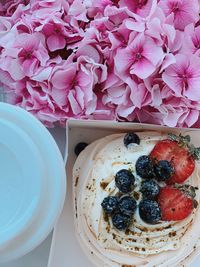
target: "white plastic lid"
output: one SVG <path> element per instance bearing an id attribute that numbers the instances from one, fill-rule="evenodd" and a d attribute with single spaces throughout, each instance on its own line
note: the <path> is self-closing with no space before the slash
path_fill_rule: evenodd
<path id="1" fill-rule="evenodd" d="M 2 262 L 15 259 L 27 253 L 41 243 L 46 237 L 52 229 L 57 219 L 61 212 L 64 202 L 66 190 L 66 179 L 64 162 L 57 146 L 53 138 L 45 127 L 35 118 L 32 115 L 18 107 L 3 103 L 0 103 L 0 262 Z"/>

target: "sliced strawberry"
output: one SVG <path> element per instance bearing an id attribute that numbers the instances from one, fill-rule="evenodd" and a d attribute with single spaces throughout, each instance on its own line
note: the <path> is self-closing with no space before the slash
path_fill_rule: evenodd
<path id="1" fill-rule="evenodd" d="M 194 208 L 193 199 L 187 196 L 181 191 L 178 189 L 168 186 L 161 189 L 159 194 L 158 197 L 158 202 L 160 206 L 161 212 L 161 217 L 163 221 L 177 221 L 182 220 L 189 216 Z"/>
<path id="2" fill-rule="evenodd" d="M 193 173 L 195 166 L 195 162 L 193 158 L 186 149 L 180 146 L 177 142 L 166 139 L 158 142 L 153 149 L 150 154 L 150 157 L 159 161 L 161 160 L 165 160 L 169 161 L 174 168 L 174 173 L 167 183 L 169 184 L 178 183 L 182 183 Z"/>

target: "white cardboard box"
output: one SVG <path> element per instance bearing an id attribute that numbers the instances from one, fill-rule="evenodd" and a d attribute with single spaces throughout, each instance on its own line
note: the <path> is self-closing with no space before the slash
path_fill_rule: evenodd
<path id="1" fill-rule="evenodd" d="M 67 132 L 67 136 L 65 160 L 66 164 L 68 190 L 63 211 L 61 216 L 54 230 L 50 254 L 48 267 L 95 267 L 86 256 L 82 250 L 76 238 L 74 223 L 72 191 L 72 170 L 76 157 L 74 153 L 74 148 L 77 143 L 82 142 L 90 143 L 100 138 L 113 133 L 140 130 L 160 130 L 168 132 L 173 132 L 187 134 L 191 135 L 193 145 L 200 146 L 200 129 L 184 128 L 185 129 L 163 127 L 155 125 L 151 125 L 135 123 L 122 123 L 107 121 L 91 121 L 69 120 L 66 130 Z M 189 258 L 187 266 L 194 267 L 200 267 L 200 255 L 191 265 Z"/>

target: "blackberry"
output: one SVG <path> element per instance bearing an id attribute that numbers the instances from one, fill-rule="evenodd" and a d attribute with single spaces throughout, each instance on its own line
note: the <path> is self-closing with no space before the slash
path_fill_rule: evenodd
<path id="1" fill-rule="evenodd" d="M 143 198 L 148 199 L 153 199 L 159 194 L 160 188 L 158 184 L 153 180 L 144 180 L 141 185 L 141 186 L 140 190 L 143 196 Z"/>
<path id="2" fill-rule="evenodd" d="M 166 160 L 160 160 L 162 161 L 158 161 L 158 162 L 155 166 L 154 168 L 155 170 L 156 179 L 160 181 L 166 181 L 170 179 L 174 172 L 174 169 L 170 162 Z"/>
<path id="3" fill-rule="evenodd" d="M 145 155 L 141 156 L 140 156 L 136 162 L 136 172 L 140 177 L 145 178 L 150 178 L 150 179 L 155 177 L 154 168 L 153 162 L 152 161 L 150 157 Z"/>
<path id="4" fill-rule="evenodd" d="M 130 215 L 119 213 L 115 213 L 112 217 L 112 222 L 115 228 L 117 228 L 119 230 L 126 230 L 129 226 L 131 222 L 132 218 Z"/>
<path id="5" fill-rule="evenodd" d="M 135 178 L 131 171 L 125 169 L 121 169 L 123 170 L 118 171 L 115 176 L 115 181 L 116 185 L 121 192 L 124 193 L 128 193 L 132 191 L 134 187 Z"/>
<path id="6" fill-rule="evenodd" d="M 157 202 L 153 200 L 144 199 L 146 200 L 142 200 L 139 205 L 139 212 L 141 219 L 147 223 L 152 224 L 154 224 L 158 222 L 161 218 L 161 211 L 159 206 Z"/>
<path id="7" fill-rule="evenodd" d="M 135 210 L 136 210 L 137 204 L 134 198 L 133 198 L 129 196 L 126 196 L 122 197 L 119 201 L 119 205 L 118 207 L 121 213 L 125 214 L 130 215 L 134 214 Z"/>
<path id="8" fill-rule="evenodd" d="M 130 144 L 133 144 L 134 143 L 139 145 L 140 143 L 140 139 L 138 135 L 134 133 L 127 133 L 124 137 L 124 144 L 127 148 Z"/>
<path id="9" fill-rule="evenodd" d="M 81 143 L 78 143 L 75 147 L 74 151 L 77 157 L 88 145 L 88 144 L 84 142 L 79 142 Z"/>
<path id="10" fill-rule="evenodd" d="M 101 204 L 102 207 L 107 214 L 111 214 L 112 213 L 117 209 L 119 200 L 118 201 L 118 197 L 114 196 L 109 196 L 105 198 L 104 198 L 103 202 Z"/>

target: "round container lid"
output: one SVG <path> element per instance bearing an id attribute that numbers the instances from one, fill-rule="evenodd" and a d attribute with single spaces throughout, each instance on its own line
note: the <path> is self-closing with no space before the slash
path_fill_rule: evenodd
<path id="1" fill-rule="evenodd" d="M 52 229 L 63 207 L 66 190 L 66 183 L 65 168 L 63 160 L 59 150 L 54 140 L 46 128 L 36 119 L 32 115 L 18 107 L 3 103 L 0 103 L 0 262 L 12 260 L 25 254 L 39 245 Z"/>
<path id="2" fill-rule="evenodd" d="M 18 128 L 14 127 L 11 123 L 3 119 L 0 119 L 0 215 L 0 231 L 1 235 L 0 242 L 0 247 L 5 246 L 6 242 L 13 239 L 17 235 L 21 233 L 26 225 L 31 222 L 37 210 L 41 196 L 43 169 L 42 163 L 39 157 L 40 156 L 31 139 L 22 131 Z"/>

